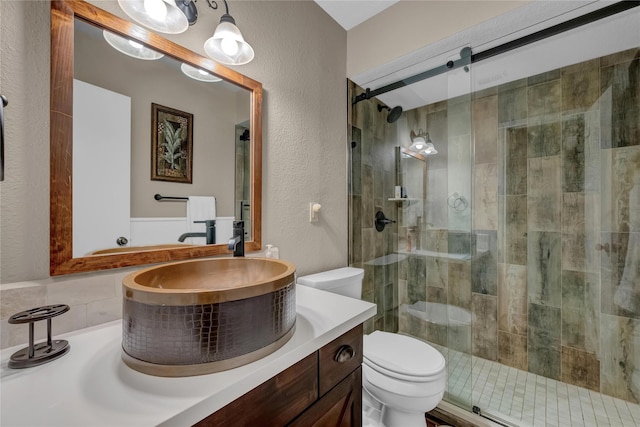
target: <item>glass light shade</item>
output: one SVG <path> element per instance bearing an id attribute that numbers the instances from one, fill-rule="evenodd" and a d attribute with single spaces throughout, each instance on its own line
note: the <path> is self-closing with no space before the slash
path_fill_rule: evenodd
<path id="1" fill-rule="evenodd" d="M 182 62 L 181 70 L 184 74 L 193 79 L 204 82 L 218 82 L 222 80 L 222 79 L 215 76 L 205 71 Z"/>
<path id="2" fill-rule="evenodd" d="M 414 138 L 410 147 L 411 150 L 414 151 L 418 152 L 424 148 L 425 146 L 425 138 L 421 137 L 418 137 Z"/>
<path id="3" fill-rule="evenodd" d="M 124 12 L 132 19 L 138 23 L 155 31 L 170 34 L 179 34 L 184 32 L 189 28 L 189 23 L 185 15 L 175 4 L 172 0 L 118 0 L 118 3 Z"/>
<path id="4" fill-rule="evenodd" d="M 164 55 L 156 51 L 146 47 L 141 44 L 107 31 L 103 29 L 103 37 L 111 47 L 126 55 L 139 59 L 148 60 L 156 60 L 162 58 Z"/>
<path id="5" fill-rule="evenodd" d="M 412 143 L 409 148 L 411 150 L 418 153 L 428 155 L 433 154 L 437 154 L 437 151 L 434 146 L 429 137 L 429 134 L 420 129 L 417 135 L 412 131 L 410 135 Z"/>
<path id="6" fill-rule="evenodd" d="M 426 155 L 430 155 L 437 154 L 438 152 L 435 148 L 433 144 L 430 142 L 425 144 L 425 148 L 421 151 L 420 150 L 420 154 Z"/>
<path id="7" fill-rule="evenodd" d="M 254 57 L 254 53 L 253 49 L 244 39 L 239 29 L 231 22 L 225 21 L 223 15 L 223 19 L 217 27 L 212 37 L 207 40 L 204 45 L 204 49 L 206 54 L 217 62 L 227 65 L 242 65 L 250 62 Z"/>

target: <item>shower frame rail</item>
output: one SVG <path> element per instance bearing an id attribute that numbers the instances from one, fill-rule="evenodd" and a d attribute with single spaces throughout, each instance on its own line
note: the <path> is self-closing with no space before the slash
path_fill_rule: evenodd
<path id="1" fill-rule="evenodd" d="M 352 103 L 354 105 L 361 101 L 366 100 L 384 93 L 389 92 L 461 67 L 465 67 L 469 65 L 544 39 L 628 10 L 640 6 L 640 0 L 625 0 L 613 4 L 533 33 L 478 53 L 472 53 L 471 48 L 466 47 L 461 50 L 459 60 L 451 60 L 442 65 L 373 90 L 366 88 L 364 92 L 354 97 Z"/>

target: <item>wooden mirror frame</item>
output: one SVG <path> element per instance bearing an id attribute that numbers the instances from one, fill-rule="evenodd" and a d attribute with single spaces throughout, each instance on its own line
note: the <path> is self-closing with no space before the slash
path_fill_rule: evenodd
<path id="1" fill-rule="evenodd" d="M 133 39 L 178 60 L 206 70 L 230 82 L 251 92 L 251 150 L 250 154 L 251 204 L 251 240 L 245 243 L 245 251 L 261 251 L 262 183 L 262 84 L 193 52 L 154 33 L 81 0 L 51 0 L 50 156 L 50 274 L 54 276 L 218 255 L 232 254 L 223 244 L 89 256 L 74 258 L 72 250 L 72 194 L 73 110 L 74 45 L 74 20 L 78 18 L 100 28 Z"/>

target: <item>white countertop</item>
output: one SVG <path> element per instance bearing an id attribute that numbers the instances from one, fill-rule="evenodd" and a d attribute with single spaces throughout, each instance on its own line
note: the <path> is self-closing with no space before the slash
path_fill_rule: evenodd
<path id="1" fill-rule="evenodd" d="M 3 427 L 20 426 L 34 427 L 39 426 L 187 426 L 199 421 L 310 354 L 374 315 L 377 309 L 374 304 L 298 285 L 296 290 L 297 310 L 296 330 L 290 341 L 277 351 L 255 362 L 230 370 L 206 375 L 177 378 L 156 377 L 140 373 L 126 366 L 121 359 L 121 320 L 53 337 L 68 340 L 71 347 L 70 353 L 52 362 L 32 368 L 12 369 L 7 367 L 9 357 L 23 345 L 1 351 L 0 400 L 0 423 Z"/>

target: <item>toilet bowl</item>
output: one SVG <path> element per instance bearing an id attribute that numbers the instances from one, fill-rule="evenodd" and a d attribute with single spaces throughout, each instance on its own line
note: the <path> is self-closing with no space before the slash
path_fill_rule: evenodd
<path id="1" fill-rule="evenodd" d="M 364 337 L 362 372 L 363 396 L 363 426 L 400 427 L 426 427 L 425 413 L 435 408 L 443 397 L 447 378 L 445 360 L 441 353 L 431 346 L 410 336 L 380 331 L 375 331 Z M 347 267 L 298 278 L 298 284 L 325 290 L 347 296 L 357 298 L 361 295 L 362 280 L 364 276 L 364 269 Z"/>

